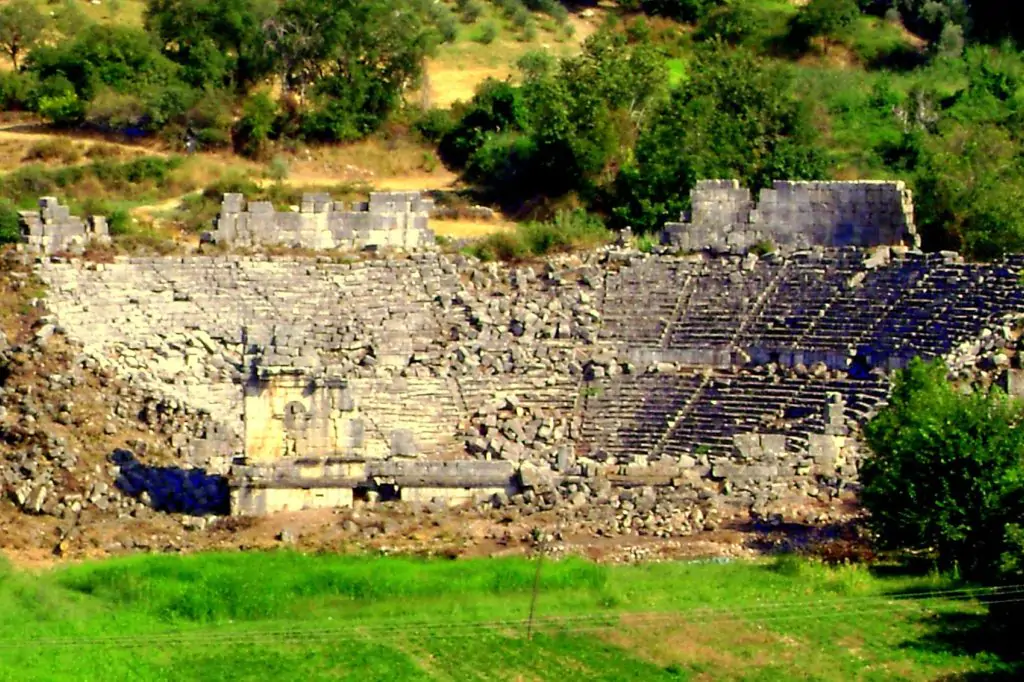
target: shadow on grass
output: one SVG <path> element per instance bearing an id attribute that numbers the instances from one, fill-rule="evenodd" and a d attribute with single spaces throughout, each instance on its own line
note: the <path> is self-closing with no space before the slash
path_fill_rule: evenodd
<path id="1" fill-rule="evenodd" d="M 996 682 L 1024 679 L 1024 641 L 1021 637 L 1019 627 L 1024 620 L 1024 603 L 997 603 L 990 605 L 988 613 L 974 613 L 952 612 L 935 614 L 922 621 L 929 631 L 921 637 L 903 644 L 904 648 L 930 653 L 951 653 L 961 656 L 968 656 L 988 663 L 989 670 L 947 675 L 939 679 L 946 681 L 960 680 Z"/>

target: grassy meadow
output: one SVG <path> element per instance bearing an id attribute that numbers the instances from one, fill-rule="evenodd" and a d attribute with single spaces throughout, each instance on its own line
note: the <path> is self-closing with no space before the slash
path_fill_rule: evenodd
<path id="1" fill-rule="evenodd" d="M 251 679 L 468 680 L 791 680 L 927 680 L 1013 673 L 1006 662 L 968 646 L 971 625 L 985 609 L 945 577 L 930 575 L 880 577 L 863 566 L 827 567 L 789 558 L 757 563 L 672 563 L 608 566 L 572 559 L 541 564 L 533 638 L 526 633 L 537 563 L 522 559 L 431 560 L 393 557 L 317 555 L 280 552 L 165 556 L 134 556 L 31 573 L 0 567 L 0 680 L 247 680 Z"/>

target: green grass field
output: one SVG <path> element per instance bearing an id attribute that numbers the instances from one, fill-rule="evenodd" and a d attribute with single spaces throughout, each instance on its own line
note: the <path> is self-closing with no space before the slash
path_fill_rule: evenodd
<path id="1" fill-rule="evenodd" d="M 533 638 L 527 639 L 527 624 L 536 564 L 523 559 L 429 560 L 382 557 L 307 556 L 283 553 L 140 556 L 28 574 L 0 567 L 0 680 L 515 680 L 792 680 L 929 680 L 964 674 L 1012 673 L 994 654 L 974 653 L 960 641 L 947 641 L 953 620 L 965 634 L 984 608 L 961 593 L 935 595 L 957 587 L 939 576 L 877 576 L 864 567 L 825 568 L 789 558 L 769 563 L 669 563 L 629 566 L 601 566 L 578 560 L 546 561 L 541 568 Z"/>

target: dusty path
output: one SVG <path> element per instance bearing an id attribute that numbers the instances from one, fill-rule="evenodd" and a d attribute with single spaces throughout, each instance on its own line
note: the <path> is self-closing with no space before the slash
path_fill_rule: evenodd
<path id="1" fill-rule="evenodd" d="M 104 137 L 85 134 L 77 131 L 73 134 L 53 130 L 44 126 L 32 124 L 15 124 L 0 127 L 0 142 L 7 141 L 19 141 L 32 143 L 47 140 L 55 140 L 69 144 L 83 144 L 90 147 L 99 145 L 115 148 L 128 154 L 142 154 L 165 157 L 170 155 L 167 151 L 150 145 L 128 143 L 112 141 Z"/>

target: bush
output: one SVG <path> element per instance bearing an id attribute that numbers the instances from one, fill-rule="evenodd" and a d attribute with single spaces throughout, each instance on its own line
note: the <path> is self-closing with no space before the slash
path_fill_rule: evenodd
<path id="1" fill-rule="evenodd" d="M 498 32 L 498 28 L 495 22 L 491 21 L 488 21 L 481 26 L 480 30 L 476 35 L 474 39 L 478 42 L 485 45 L 489 45 L 496 39 Z"/>
<path id="2" fill-rule="evenodd" d="M 65 90 L 56 94 L 43 95 L 38 99 L 37 110 L 42 117 L 59 126 L 71 126 L 79 124 L 84 120 L 86 112 L 86 106 L 73 90 Z"/>
<path id="3" fill-rule="evenodd" d="M 721 4 L 721 0 L 639 0 L 639 9 L 648 14 L 662 16 L 690 23 L 697 22 L 704 14 L 717 5 Z M 638 4 L 630 0 L 627 5 Z"/>
<path id="4" fill-rule="evenodd" d="M 421 113 L 414 121 L 413 128 L 422 139 L 433 144 L 437 144 L 454 129 L 455 123 L 450 110 L 444 109 L 429 109 Z"/>
<path id="5" fill-rule="evenodd" d="M 112 236 L 122 236 L 130 233 L 133 226 L 133 219 L 128 211 L 122 208 L 118 208 L 111 211 L 106 215 L 109 234 Z"/>
<path id="6" fill-rule="evenodd" d="M 841 38 L 861 14 L 856 0 L 810 0 L 794 17 L 790 26 L 789 42 L 798 49 L 807 49 L 812 38 L 818 37 Z"/>
<path id="7" fill-rule="evenodd" d="M 469 2 L 462 3 L 459 9 L 460 15 L 460 19 L 463 23 L 470 24 L 475 23 L 482 15 L 484 11 L 483 4 L 474 0 L 469 0 Z"/>
<path id="8" fill-rule="evenodd" d="M 20 217 L 16 208 L 8 202 L 0 202 L 0 244 L 8 244 L 20 242 L 22 238 L 21 234 Z"/>
<path id="9" fill-rule="evenodd" d="M 82 158 L 78 147 L 65 140 L 47 139 L 32 144 L 23 157 L 22 161 L 40 161 L 45 162 L 58 161 L 64 164 L 72 164 L 77 162 Z"/>
<path id="10" fill-rule="evenodd" d="M 114 131 L 119 131 L 131 128 L 143 128 L 147 115 L 147 106 L 137 94 L 119 93 L 108 88 L 100 91 L 86 106 L 85 118 L 91 124 L 105 130 Z"/>
<path id="11" fill-rule="evenodd" d="M 0 72 L 0 109 L 7 111 L 26 110 L 31 108 L 37 83 L 32 75 L 18 72 Z"/>
<path id="12" fill-rule="evenodd" d="M 731 44 L 740 44 L 758 32 L 759 26 L 758 17 L 749 3 L 741 0 L 734 0 L 726 4 L 712 9 L 701 20 L 695 35 L 698 40 L 709 40 L 717 38 Z"/>
<path id="13" fill-rule="evenodd" d="M 263 158 L 267 152 L 270 138 L 279 112 L 277 104 L 265 92 L 258 92 L 248 97 L 244 104 L 242 116 L 235 125 L 232 134 L 235 151 L 247 157 L 257 159 Z"/>
<path id="14" fill-rule="evenodd" d="M 566 252 L 579 249 L 591 249 L 611 241 L 613 237 L 600 220 L 580 209 L 570 211 L 559 211 L 550 222 L 531 222 L 518 225 L 515 230 L 495 233 L 475 243 L 466 250 L 471 254 L 485 261 L 500 260 L 514 262 L 558 252 Z"/>
<path id="15" fill-rule="evenodd" d="M 940 568 L 957 568 L 968 578 L 991 578 L 999 574 L 1009 548 L 1008 526 L 1024 521 L 1024 409 L 997 389 L 964 394 L 946 380 L 947 367 L 939 361 L 930 363 L 914 360 L 895 380 L 889 405 L 865 426 L 865 436 L 874 455 L 861 465 L 862 501 L 871 513 L 870 523 L 882 547 L 933 551 Z"/>

